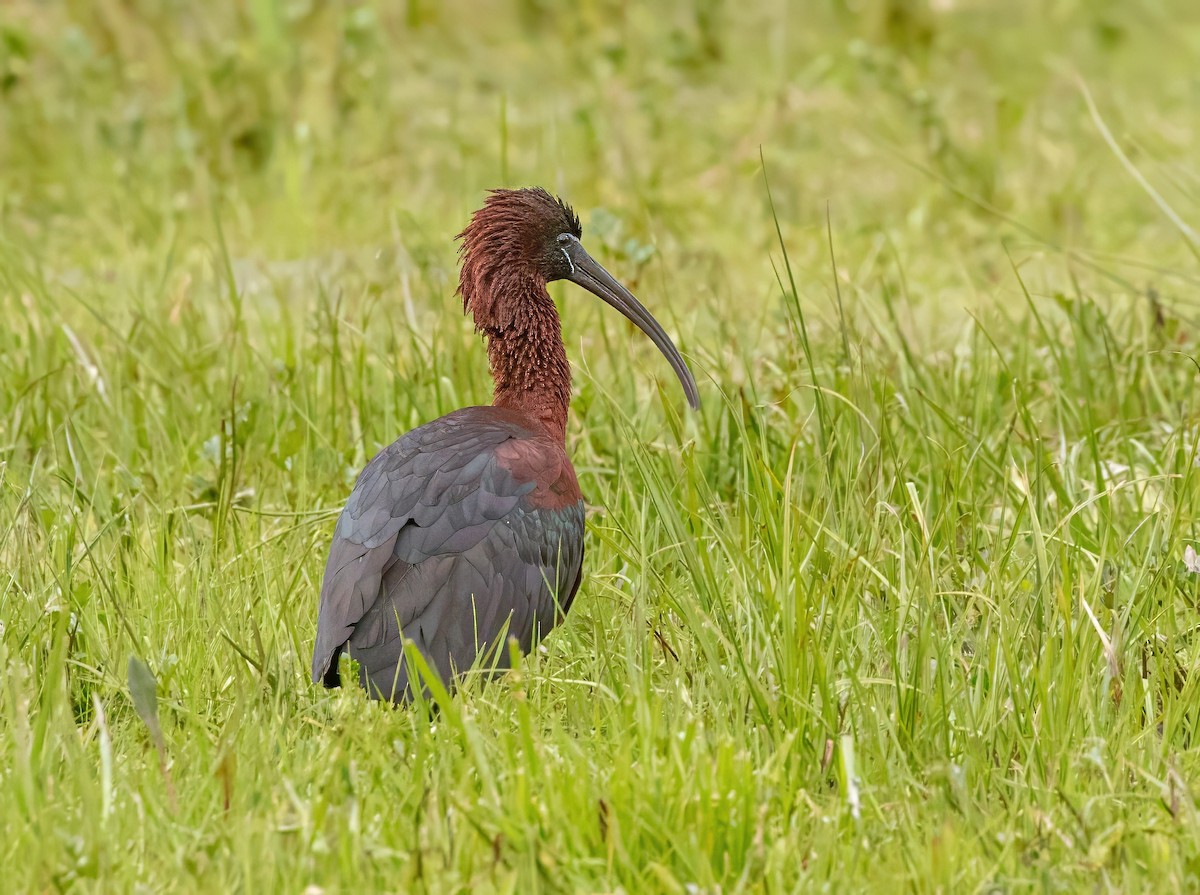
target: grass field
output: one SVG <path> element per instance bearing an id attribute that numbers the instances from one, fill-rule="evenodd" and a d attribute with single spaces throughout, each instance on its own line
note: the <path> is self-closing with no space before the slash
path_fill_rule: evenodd
<path id="1" fill-rule="evenodd" d="M 889 892 L 1198 891 L 1200 882 L 1200 562 L 1188 549 L 1200 543 L 1200 12 L 1190 0 L 689 2 L 187 2 L 7 0 L 0 14 L 0 890 L 48 892 Z M 570 621 L 506 680 L 466 692 L 434 720 L 308 683 L 318 588 L 333 522 L 359 468 L 407 428 L 491 395 L 483 349 L 455 299 L 455 235 L 490 186 L 531 184 L 561 192 L 581 212 L 585 243 L 673 332 L 701 382 L 703 412 L 686 413 L 678 384 L 652 346 L 609 309 L 569 284 L 555 287 L 576 382 L 568 440 L 590 508 L 585 582 Z"/>

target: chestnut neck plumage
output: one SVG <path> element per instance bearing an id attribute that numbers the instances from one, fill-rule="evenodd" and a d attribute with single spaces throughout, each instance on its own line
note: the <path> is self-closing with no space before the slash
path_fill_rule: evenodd
<path id="1" fill-rule="evenodd" d="M 518 411 L 529 417 L 558 442 L 565 444 L 566 423 L 571 391 L 571 373 L 562 337 L 559 317 L 544 285 L 532 282 L 527 285 L 528 293 L 520 298 L 512 297 L 523 309 L 515 325 L 501 328 L 480 327 L 486 334 L 490 370 L 494 382 L 493 405 Z"/>
<path id="2" fill-rule="evenodd" d="M 493 405 L 519 412 L 559 443 L 565 445 L 566 423 L 571 391 L 571 372 L 561 334 L 560 320 L 544 281 L 533 269 L 519 263 L 508 263 L 479 250 L 468 241 L 465 245 L 459 291 L 463 297 L 465 309 L 473 315 L 476 330 L 486 335 L 490 369 L 494 384 Z"/>

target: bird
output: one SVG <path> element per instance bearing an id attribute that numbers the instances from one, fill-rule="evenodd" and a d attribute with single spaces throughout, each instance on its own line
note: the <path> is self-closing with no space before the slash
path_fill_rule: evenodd
<path id="1" fill-rule="evenodd" d="M 654 342 L 677 376 L 691 408 L 701 407 L 695 379 L 673 342 L 647 309 L 583 248 L 580 219 L 566 202 L 539 187 L 491 190 L 459 236 L 460 279 L 456 294 L 486 344 L 493 389 L 493 404 L 462 408 L 415 428 L 375 455 L 359 475 L 336 523 L 322 583 L 312 666 L 312 681 L 330 688 L 341 686 L 339 659 L 344 651 L 358 663 L 358 681 L 371 697 L 400 705 L 431 693 L 428 676 L 433 673 L 449 694 L 473 668 L 490 678 L 511 668 L 511 641 L 524 654 L 567 616 L 582 580 L 586 505 L 565 447 L 572 377 L 555 305 L 546 284 L 569 279 L 620 312 Z M 405 651 L 409 642 L 424 662 L 424 669 Z"/>

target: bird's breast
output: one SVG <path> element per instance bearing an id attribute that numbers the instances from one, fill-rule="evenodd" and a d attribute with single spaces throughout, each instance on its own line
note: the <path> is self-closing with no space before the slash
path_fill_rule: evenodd
<path id="1" fill-rule="evenodd" d="M 542 510 L 562 510 L 577 504 L 582 498 L 575 472 L 563 448 L 549 439 L 511 439 L 496 448 L 496 460 L 520 483 L 533 483 L 533 488 L 523 496 L 522 501 L 528 508 Z"/>

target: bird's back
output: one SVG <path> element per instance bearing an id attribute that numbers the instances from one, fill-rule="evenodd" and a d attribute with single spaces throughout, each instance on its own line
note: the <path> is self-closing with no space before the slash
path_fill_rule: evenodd
<path id="1" fill-rule="evenodd" d="M 335 687 L 339 682 L 338 657 L 344 648 L 360 663 L 360 682 L 376 695 L 402 700 L 411 694 L 403 641 L 411 640 L 440 679 L 449 684 L 483 653 L 488 666 L 507 667 L 508 651 L 500 639 L 505 630 L 525 652 L 565 615 L 580 583 L 583 549 L 584 510 L 576 478 L 563 448 L 515 412 L 493 407 L 474 407 L 460 410 L 413 430 L 379 453 L 362 472 L 337 524 L 323 582 L 312 671 L 314 680 Z"/>

